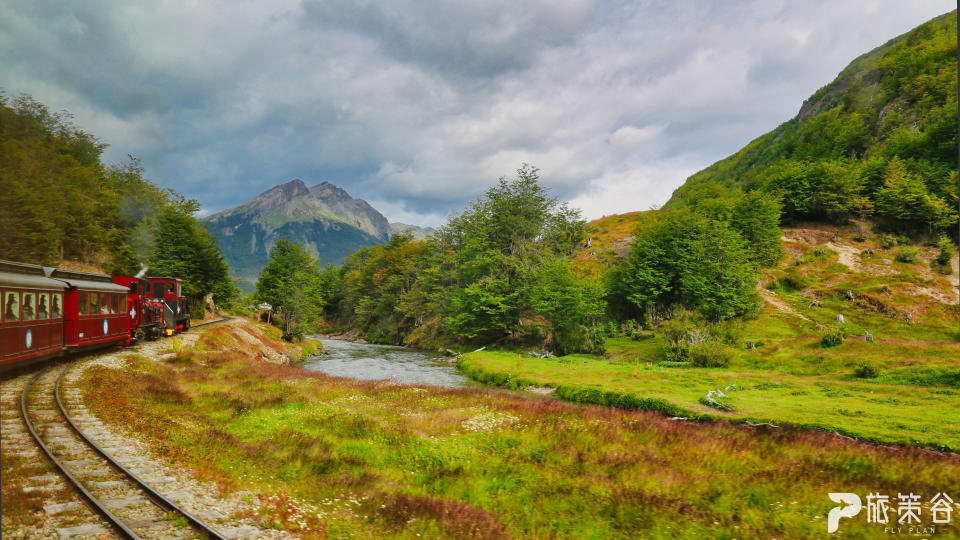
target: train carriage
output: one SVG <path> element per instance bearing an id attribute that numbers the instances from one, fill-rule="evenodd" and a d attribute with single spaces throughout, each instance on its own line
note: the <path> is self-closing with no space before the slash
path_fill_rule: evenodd
<path id="1" fill-rule="evenodd" d="M 36 265 L 0 260 L 0 367 L 37 361 L 61 354 L 63 349 L 64 304 L 65 284 L 47 276 L 54 270 Z"/>
<path id="2" fill-rule="evenodd" d="M 128 288 L 114 283 L 111 277 L 106 275 L 56 269 L 50 276 L 68 286 L 64 298 L 64 345 L 71 349 L 79 349 L 119 342 L 128 342 L 127 303 Z"/>

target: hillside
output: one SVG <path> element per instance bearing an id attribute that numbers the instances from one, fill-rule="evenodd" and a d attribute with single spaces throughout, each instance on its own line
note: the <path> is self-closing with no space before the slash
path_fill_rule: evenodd
<path id="1" fill-rule="evenodd" d="M 252 290 L 260 269 L 268 262 L 270 250 L 277 240 L 284 237 L 304 245 L 312 256 L 322 265 L 341 262 L 347 255 L 362 247 L 384 243 L 391 235 L 391 227 L 386 218 L 364 200 L 352 198 L 345 190 L 326 181 L 308 188 L 302 180 L 295 179 L 271 188 L 239 205 L 206 218 L 209 231 L 218 237 L 218 243 L 235 276 L 239 277 L 242 288 Z"/>
<path id="2" fill-rule="evenodd" d="M 199 203 L 147 179 L 139 161 L 134 158 L 125 163 L 109 164 L 102 162 L 105 145 L 94 135 L 73 124 L 69 111 L 54 112 L 25 94 L 9 100 L 0 90 L 0 255 L 3 259 L 89 271 L 134 274 L 146 267 L 155 275 L 174 275 L 184 280 L 184 292 L 200 313 L 204 296 L 212 292 L 218 305 L 228 303 L 234 292 L 226 264 L 207 233 L 194 216 Z"/>
<path id="3" fill-rule="evenodd" d="M 872 216 L 884 229 L 906 233 L 927 233 L 953 230 L 957 220 L 957 43 L 956 12 L 951 12 L 932 20 L 855 59 L 838 77 L 806 100 L 796 116 L 748 144 L 738 152 L 691 176 L 672 196 L 665 209 L 684 207 L 728 189 L 762 190 L 782 196 L 784 222 L 811 220 L 842 223 L 851 216 Z"/>

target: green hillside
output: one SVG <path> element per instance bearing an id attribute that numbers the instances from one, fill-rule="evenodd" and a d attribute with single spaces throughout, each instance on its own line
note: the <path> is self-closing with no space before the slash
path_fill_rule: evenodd
<path id="1" fill-rule="evenodd" d="M 44 105 L 25 95 L 10 99 L 0 92 L 0 259 L 110 273 L 135 274 L 145 266 L 154 274 L 173 275 L 184 278 L 184 292 L 199 309 L 204 296 L 212 292 L 218 304 L 227 302 L 234 293 L 227 266 L 213 239 L 194 216 L 199 207 L 197 202 L 153 183 L 143 176 L 144 170 L 136 159 L 120 164 L 104 164 L 101 154 L 107 145 L 73 124 L 68 112 L 53 113 Z"/>
<path id="2" fill-rule="evenodd" d="M 956 11 L 932 20 L 857 58 L 832 81 L 805 101 L 797 116 L 751 142 L 738 152 L 691 176 L 673 195 L 665 209 L 688 206 L 728 189 L 761 190 L 781 195 L 784 221 L 814 220 L 841 223 L 850 218 L 872 216 L 885 229 L 908 233 L 950 231 L 957 222 L 957 42 Z"/>

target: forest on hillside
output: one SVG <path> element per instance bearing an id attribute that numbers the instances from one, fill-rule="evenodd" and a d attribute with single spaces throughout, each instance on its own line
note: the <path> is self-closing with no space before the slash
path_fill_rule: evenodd
<path id="1" fill-rule="evenodd" d="M 152 275 L 171 275 L 183 278 L 185 294 L 197 305 L 210 292 L 218 303 L 227 303 L 236 293 L 228 268 L 215 242 L 194 216 L 199 204 L 170 189 L 161 188 L 144 177 L 144 169 L 136 158 L 131 157 L 127 163 L 104 164 L 101 157 L 106 146 L 93 135 L 75 126 L 68 112 L 53 112 L 27 95 L 10 98 L 0 92 L 0 209 L 0 259 L 56 266 L 66 261 L 81 263 L 86 267 L 109 273 L 133 275 L 146 266 Z"/>
<path id="2" fill-rule="evenodd" d="M 690 177 L 675 193 L 665 208 L 678 208 L 721 196 L 728 190 L 761 191 L 781 198 L 784 223 L 811 220 L 841 224 L 852 218 L 874 220 L 882 229 L 901 234 L 950 235 L 957 239 L 958 206 L 957 85 L 957 39 L 956 12 L 951 12 L 928 22 L 853 61 L 837 78 L 805 101 L 798 116 L 748 144 L 744 149 Z"/>

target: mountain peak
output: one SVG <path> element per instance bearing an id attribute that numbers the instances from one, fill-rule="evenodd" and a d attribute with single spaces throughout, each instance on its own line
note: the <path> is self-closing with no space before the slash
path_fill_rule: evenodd
<path id="1" fill-rule="evenodd" d="M 295 178 L 289 182 L 276 186 L 267 191 L 278 190 L 281 192 L 285 199 L 289 200 L 298 197 L 309 195 L 309 190 L 303 181 L 299 178 Z"/>

